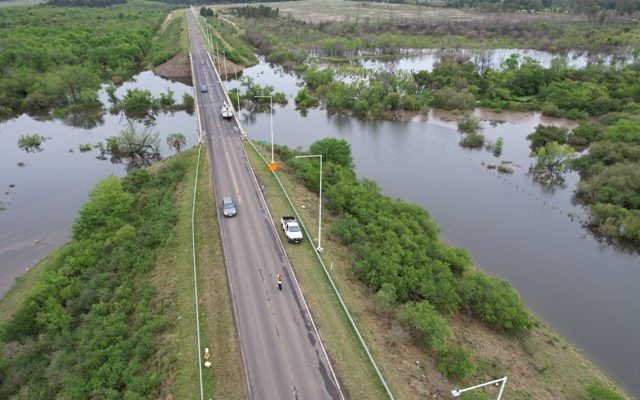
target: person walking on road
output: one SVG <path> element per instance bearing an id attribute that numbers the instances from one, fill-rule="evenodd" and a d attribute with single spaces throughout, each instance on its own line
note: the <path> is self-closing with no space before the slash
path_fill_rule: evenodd
<path id="1" fill-rule="evenodd" d="M 278 287 L 281 292 L 282 289 L 282 276 L 279 272 L 277 275 L 277 281 Z"/>

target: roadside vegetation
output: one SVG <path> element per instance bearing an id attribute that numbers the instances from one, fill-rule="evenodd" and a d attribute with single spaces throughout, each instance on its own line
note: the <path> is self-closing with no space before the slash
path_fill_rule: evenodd
<path id="1" fill-rule="evenodd" d="M 193 267 L 191 261 L 191 207 L 196 151 L 189 150 L 151 169 L 138 170 L 121 179 L 110 177 L 100 182 L 92 192 L 74 224 L 72 241 L 35 268 L 0 303 L 2 314 L 0 321 L 0 397 L 4 399 L 22 398 L 39 399 L 67 398 L 74 399 L 100 398 L 105 399 L 174 397 L 194 399 L 199 391 L 197 365 L 198 350 L 195 344 L 195 317 L 193 309 Z M 202 222 L 196 229 L 200 279 L 199 283 L 203 348 L 210 348 L 214 370 L 204 370 L 205 392 L 219 398 L 239 398 L 244 396 L 244 388 L 219 242 L 215 238 L 216 224 L 210 200 L 210 180 L 201 175 L 197 212 Z M 206 162 L 201 159 L 202 175 L 207 173 Z"/>
<path id="2" fill-rule="evenodd" d="M 149 7 L 139 4 L 134 6 L 122 5 L 104 8 L 53 7 L 49 6 L 29 7 L 0 7 L 0 36 L 4 42 L 0 54 L 0 118 L 6 118 L 24 112 L 43 115 L 56 108 L 58 115 L 85 109 L 93 109 L 101 107 L 97 94 L 101 82 L 109 81 L 118 84 L 129 78 L 147 66 L 159 64 L 182 50 L 178 47 L 181 42 L 179 35 L 184 25 L 183 17 L 177 17 L 161 28 L 168 11 L 164 6 Z"/>
<path id="3" fill-rule="evenodd" d="M 476 268 L 463 250 L 452 248 L 440 240 L 437 227 L 423 208 L 383 196 L 374 181 L 355 178 L 349 146 L 343 140 L 323 139 L 309 146 L 309 154 L 323 154 L 323 204 L 323 258 L 364 335 L 396 398 L 434 397 L 446 399 L 452 387 L 466 386 L 508 375 L 507 396 L 514 399 L 594 398 L 606 395 L 613 399 L 627 398 L 604 376 L 574 349 L 527 310 L 514 290 L 505 281 L 488 276 Z M 336 359 L 337 372 L 342 376 L 349 395 L 355 397 L 349 386 L 354 371 L 343 363 L 342 357 L 333 355 L 333 332 L 340 331 L 322 319 L 336 314 L 322 299 L 330 289 L 316 262 L 311 261 L 313 242 L 303 251 L 300 246 L 288 246 L 287 251 L 301 280 L 302 287 L 319 322 L 321 333 L 326 339 L 330 355 Z M 317 225 L 318 161 L 293 157 L 307 152 L 276 146 L 279 165 L 278 173 L 313 236 L 313 227 Z M 290 211 L 273 177 L 261 160 L 251 157 L 274 216 Z M 259 150 L 268 158 L 269 150 L 258 145 Z M 492 398 L 489 394 L 477 393 L 479 399 Z"/>
<path id="4" fill-rule="evenodd" d="M 244 31 L 242 27 L 229 21 L 225 16 L 209 10 L 212 9 L 203 6 L 200 10 L 200 15 L 205 18 L 206 23 L 212 28 L 213 35 L 212 39 L 213 47 L 217 50 L 218 54 L 224 54 L 225 58 L 239 65 L 248 66 L 256 64 L 257 60 L 255 56 L 254 49 L 243 39 L 244 35 Z"/>

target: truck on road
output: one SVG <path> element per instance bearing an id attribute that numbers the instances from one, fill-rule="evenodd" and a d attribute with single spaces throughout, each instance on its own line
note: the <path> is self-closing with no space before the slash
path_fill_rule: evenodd
<path id="1" fill-rule="evenodd" d="M 230 105 L 229 105 L 225 102 L 224 102 L 221 108 L 221 113 L 223 118 L 225 119 L 229 119 L 233 117 L 233 111 Z"/>
<path id="2" fill-rule="evenodd" d="M 299 225 L 294 216 L 282 216 L 281 221 L 282 227 L 289 243 L 301 243 L 303 236 Z"/>

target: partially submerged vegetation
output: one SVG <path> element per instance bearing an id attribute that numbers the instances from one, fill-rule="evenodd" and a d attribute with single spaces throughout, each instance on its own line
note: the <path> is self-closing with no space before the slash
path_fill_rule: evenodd
<path id="1" fill-rule="evenodd" d="M 5 118 L 23 112 L 45 114 L 56 108 L 58 115 L 101 106 L 97 96 L 100 83 L 110 80 L 118 84 L 131 77 L 149 64 L 155 65 L 182 51 L 178 46 L 181 42 L 179 36 L 184 24 L 184 19 L 176 18 L 161 29 L 168 7 L 148 7 L 123 5 L 106 8 L 33 7 L 0 8 L 0 35 L 4 41 L 0 59 L 0 118 Z"/>
<path id="2" fill-rule="evenodd" d="M 296 106 L 302 110 L 323 104 L 330 112 L 346 112 L 362 118 L 383 119 L 400 119 L 402 114 L 426 110 L 431 106 L 463 113 L 480 105 L 496 111 L 540 111 L 547 116 L 567 118 L 584 121 L 570 132 L 558 128 L 540 127 L 530 136 L 534 141 L 531 155 L 534 159 L 531 171 L 536 179 L 545 183 L 561 182 L 565 171 L 572 168 L 580 171 L 582 179 L 576 197 L 590 207 L 592 217 L 589 223 L 595 232 L 613 241 L 640 245 L 640 204 L 637 200 L 640 188 L 634 171 L 640 170 L 640 159 L 637 155 L 640 105 L 640 60 L 624 63 L 592 64 L 582 68 L 569 67 L 566 58 L 554 58 L 548 68 L 531 58 L 514 55 L 504 60 L 499 68 L 492 68 L 489 62 L 491 53 L 482 41 L 472 35 L 449 37 L 449 47 L 467 46 L 477 50 L 445 50 L 431 71 L 370 71 L 359 67 L 339 68 L 320 66 L 307 55 L 331 61 L 337 58 L 354 60 L 366 49 L 378 54 L 400 54 L 408 48 L 437 47 L 432 40 L 443 37 L 436 28 L 422 30 L 424 26 L 418 21 L 404 23 L 388 21 L 309 23 L 263 11 L 260 18 L 237 18 L 234 23 L 245 26 L 245 39 L 270 60 L 300 73 L 305 83 L 295 98 Z M 547 43 L 545 50 L 564 49 L 590 49 L 577 41 L 583 35 L 592 43 L 610 43 L 591 50 L 627 53 L 640 44 L 638 25 L 604 20 L 597 28 L 577 22 L 567 25 L 547 22 L 537 25 L 536 44 L 519 42 L 513 30 L 489 28 L 500 22 L 487 18 L 473 21 L 491 31 L 490 37 L 513 42 L 494 44 L 500 47 L 515 45 L 537 48 L 540 43 Z M 462 120 L 461 130 L 466 133 L 460 144 L 471 148 L 488 147 L 498 155 L 502 152 L 490 145 L 468 120 Z M 591 149 L 577 161 L 573 149 L 581 150 Z M 503 166 L 499 172 L 510 173 L 513 169 Z M 246 10 L 237 15 L 249 16 L 254 15 Z M 448 28 L 455 30 L 456 24 L 449 24 Z M 575 41 L 564 48 L 568 39 Z M 425 39 L 419 43 L 414 38 Z"/>
<path id="3" fill-rule="evenodd" d="M 0 397 L 4 399 L 17 398 L 44 399 L 60 398 L 75 399 L 99 398 L 104 399 L 176 397 L 195 398 L 200 389 L 192 383 L 197 380 L 197 349 L 195 345 L 195 325 L 191 244 L 191 206 L 194 170 L 197 152 L 188 150 L 151 170 L 139 170 L 122 179 L 111 176 L 97 185 L 73 226 L 73 240 L 46 260 L 45 264 L 37 267 L 0 302 Z M 239 398 L 245 396 L 238 351 L 234 333 L 219 242 L 215 237 L 216 223 L 210 205 L 210 185 L 206 176 L 201 180 L 197 206 L 198 220 L 203 222 L 196 229 L 198 274 L 209 275 L 199 283 L 200 294 L 208 300 L 200 307 L 203 347 L 210 347 L 215 373 L 204 375 L 205 392 L 220 398 Z M 201 173 L 206 173 L 206 162 L 201 162 Z"/>

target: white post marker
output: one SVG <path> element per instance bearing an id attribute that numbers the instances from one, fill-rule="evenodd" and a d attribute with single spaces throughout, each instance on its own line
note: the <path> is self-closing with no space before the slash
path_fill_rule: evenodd
<path id="1" fill-rule="evenodd" d="M 476 389 L 481 387 L 486 386 L 493 384 L 497 384 L 496 385 L 500 382 L 502 382 L 498 395 L 497 399 L 495 400 L 500 400 L 505 386 L 506 384 L 507 378 L 505 375 L 505 377 L 492 381 L 481 384 L 467 388 L 461 389 L 453 389 L 451 392 L 454 397 L 458 397 L 464 392 Z"/>

